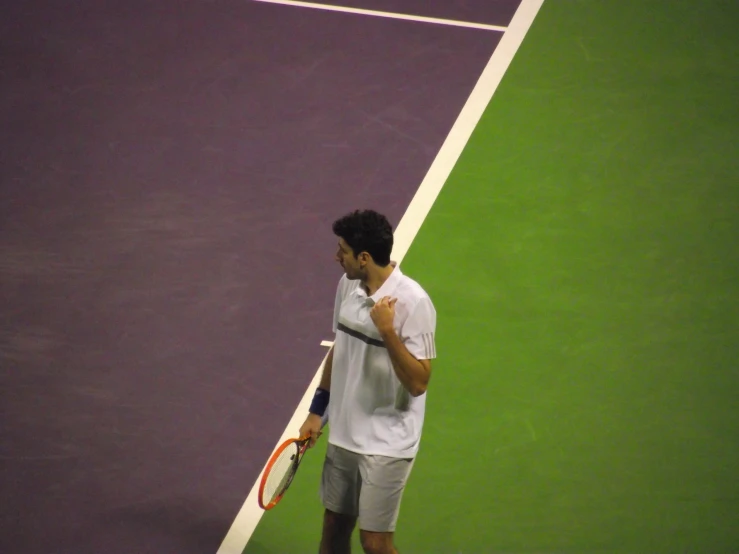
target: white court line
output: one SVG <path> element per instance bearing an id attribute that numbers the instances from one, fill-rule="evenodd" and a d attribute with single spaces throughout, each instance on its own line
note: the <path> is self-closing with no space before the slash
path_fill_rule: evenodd
<path id="1" fill-rule="evenodd" d="M 478 29 L 493 31 L 504 32 L 507 27 L 486 24 L 435 18 L 388 12 L 323 4 L 293 0 L 253 0 L 253 1 L 324 10 L 389 18 L 412 21 Z"/>
<path id="2" fill-rule="evenodd" d="M 394 233 L 394 246 L 392 258 L 400 264 L 463 150 L 541 7 L 545 0 L 523 0 L 441 148 Z M 258 485 L 262 475 L 263 469 L 216 554 L 242 554 L 263 513 L 257 503 Z M 282 435 L 276 443 L 275 448 L 285 440 L 294 436 L 303 423 L 322 372 L 325 357 Z"/>

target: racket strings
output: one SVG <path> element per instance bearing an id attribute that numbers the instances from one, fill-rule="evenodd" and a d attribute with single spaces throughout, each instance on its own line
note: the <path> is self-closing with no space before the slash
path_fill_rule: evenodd
<path id="1" fill-rule="evenodd" d="M 266 502 L 271 502 L 276 498 L 282 494 L 289 483 L 297 467 L 298 463 L 299 450 L 297 444 L 292 444 L 281 453 L 274 463 L 266 480 L 264 490 L 264 498 Z"/>

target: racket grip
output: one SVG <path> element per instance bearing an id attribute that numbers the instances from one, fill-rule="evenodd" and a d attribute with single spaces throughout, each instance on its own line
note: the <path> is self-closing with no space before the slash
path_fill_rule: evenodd
<path id="1" fill-rule="evenodd" d="M 321 427 L 322 429 L 324 428 L 328 421 L 328 409 L 327 409 L 321 418 Z"/>

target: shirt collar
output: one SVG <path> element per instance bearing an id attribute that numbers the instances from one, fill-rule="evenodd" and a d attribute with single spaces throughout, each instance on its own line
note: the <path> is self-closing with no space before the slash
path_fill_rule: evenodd
<path id="1" fill-rule="evenodd" d="M 398 265 L 395 265 L 394 269 L 378 290 L 372 295 L 368 297 L 364 289 L 361 285 L 356 288 L 355 293 L 356 294 L 365 298 L 375 304 L 382 298 L 386 296 L 391 296 L 396 289 L 403 275 Z M 396 264 L 396 262 L 392 262 L 391 263 Z"/>

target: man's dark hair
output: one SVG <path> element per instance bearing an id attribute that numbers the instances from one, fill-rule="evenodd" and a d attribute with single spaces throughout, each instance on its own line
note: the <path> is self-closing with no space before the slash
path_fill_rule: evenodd
<path id="1" fill-rule="evenodd" d="M 390 263 L 390 257 L 393 245 L 393 233 L 392 228 L 386 217 L 372 210 L 356 210 L 335 221 L 332 226 L 334 234 L 343 239 L 352 248 L 355 258 L 362 252 L 367 252 L 378 266 L 385 267 Z"/>

